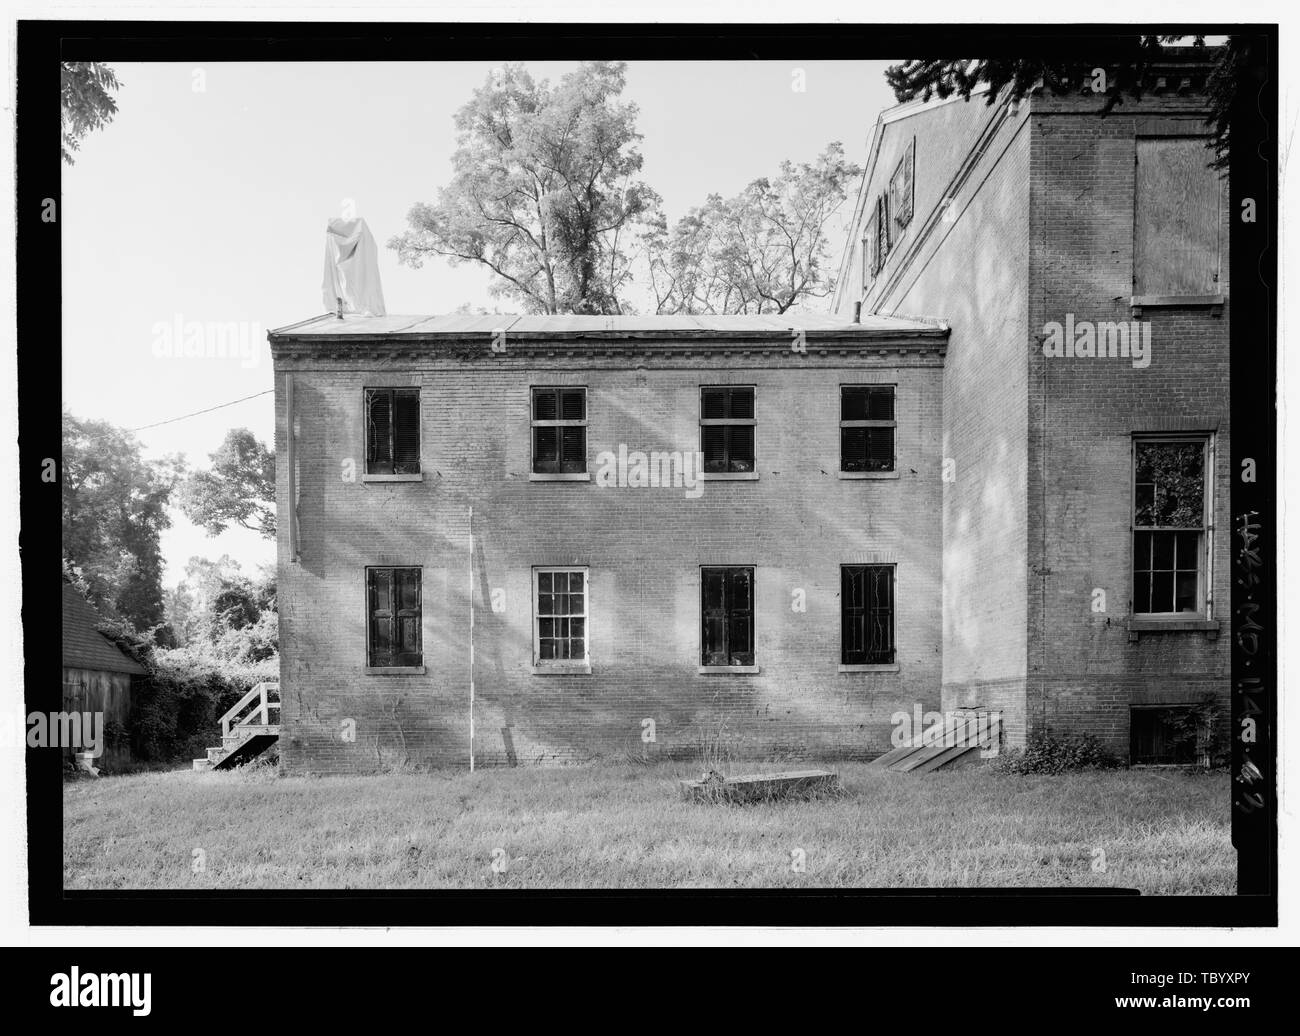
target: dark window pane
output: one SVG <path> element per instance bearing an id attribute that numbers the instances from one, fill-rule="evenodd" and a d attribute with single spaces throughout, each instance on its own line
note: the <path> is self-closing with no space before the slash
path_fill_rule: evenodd
<path id="1" fill-rule="evenodd" d="M 870 388 L 867 398 L 867 419 L 874 420 L 894 420 L 894 391 L 893 387 Z"/>
<path id="2" fill-rule="evenodd" d="M 754 426 L 732 426 L 726 428 L 727 436 L 727 470 L 734 472 L 750 472 L 754 470 Z"/>
<path id="3" fill-rule="evenodd" d="M 539 388 L 533 390 L 533 420 L 537 421 L 544 420 L 558 420 L 558 395 L 555 389 L 545 389 Z"/>
<path id="4" fill-rule="evenodd" d="M 867 389 L 863 387 L 843 387 L 841 391 L 841 420 L 867 420 Z"/>
<path id="5" fill-rule="evenodd" d="M 890 427 L 875 427 L 864 429 L 867 433 L 867 451 L 865 471 L 892 471 L 894 467 L 894 429 Z"/>
<path id="6" fill-rule="evenodd" d="M 393 398 L 393 473 L 412 474 L 420 472 L 420 410 L 418 390 L 395 390 Z"/>
<path id="7" fill-rule="evenodd" d="M 1142 497 L 1135 517 L 1137 525 L 1171 527 L 1200 527 L 1203 522 L 1204 492 L 1204 445 L 1198 442 L 1182 443 L 1139 442 L 1136 447 L 1135 486 L 1151 485 L 1149 505 Z"/>
<path id="8" fill-rule="evenodd" d="M 1153 571 L 1152 576 L 1152 612 L 1162 613 L 1174 611 L 1173 578 L 1173 572 Z"/>
<path id="9" fill-rule="evenodd" d="M 538 572 L 538 585 L 540 593 L 549 593 L 552 591 L 553 579 L 553 574 L 549 572 Z"/>
<path id="10" fill-rule="evenodd" d="M 568 578 L 568 589 L 572 592 L 580 593 L 584 592 L 585 573 L 580 571 L 574 571 L 569 573 Z"/>
<path id="11" fill-rule="evenodd" d="M 738 419 L 752 419 L 754 415 L 754 388 L 732 388 L 728 391 L 729 399 L 729 407 L 728 412 L 725 416 Z"/>
<path id="12" fill-rule="evenodd" d="M 724 426 L 711 425 L 702 427 L 702 447 L 706 472 L 722 472 L 727 470 L 726 449 L 726 430 Z"/>
<path id="13" fill-rule="evenodd" d="M 534 473 L 556 473 L 559 469 L 559 429 L 554 426 L 534 427 Z"/>
<path id="14" fill-rule="evenodd" d="M 1151 579 L 1149 571 L 1145 570 L 1135 571 L 1134 580 L 1134 612 L 1143 613 L 1151 611 Z"/>
<path id="15" fill-rule="evenodd" d="M 1151 568 L 1152 550 L 1152 541 L 1154 534 L 1147 532 L 1136 532 L 1134 536 L 1134 569 L 1148 570 Z"/>
<path id="16" fill-rule="evenodd" d="M 1175 611 L 1184 612 L 1192 612 L 1197 610 L 1198 606 L 1197 593 L 1198 577 L 1196 571 L 1190 572 L 1180 572 L 1176 574 L 1176 586 Z"/>
<path id="17" fill-rule="evenodd" d="M 366 390 L 367 422 L 366 426 L 367 474 L 392 474 L 392 396 L 389 390 Z"/>
<path id="18" fill-rule="evenodd" d="M 550 660 L 556 657 L 554 640 L 543 637 L 539 641 L 539 654 L 541 659 L 546 660 Z"/>
<path id="19" fill-rule="evenodd" d="M 724 389 L 712 388 L 704 388 L 702 392 L 701 413 L 703 419 L 719 419 L 727 416 L 725 412 L 726 404 L 726 394 Z"/>
<path id="20" fill-rule="evenodd" d="M 867 470 L 868 450 L 868 428 L 841 428 L 841 470 L 848 472 L 859 472 Z"/>
<path id="21" fill-rule="evenodd" d="M 566 420 L 585 420 L 585 389 L 581 388 L 561 390 L 561 419 Z"/>
<path id="22" fill-rule="evenodd" d="M 1199 569 L 1199 533 L 1175 533 L 1175 550 L 1176 568 L 1182 570 L 1194 570 Z"/>
<path id="23" fill-rule="evenodd" d="M 1153 556 L 1152 567 L 1156 570 L 1173 570 L 1174 542 L 1173 534 L 1163 533 L 1156 533 L 1153 538 Z"/>
<path id="24" fill-rule="evenodd" d="M 565 472 L 586 472 L 586 428 L 582 426 L 566 426 L 561 429 L 561 470 Z"/>

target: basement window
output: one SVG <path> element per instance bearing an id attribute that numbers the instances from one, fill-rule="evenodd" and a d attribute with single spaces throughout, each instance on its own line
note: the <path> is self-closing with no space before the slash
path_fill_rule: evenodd
<path id="1" fill-rule="evenodd" d="M 368 650 L 367 667 L 373 669 L 408 669 L 422 666 L 422 569 L 418 567 L 371 567 L 366 569 L 368 628 Z"/>
<path id="2" fill-rule="evenodd" d="M 533 387 L 532 395 L 532 474 L 546 476 L 587 476 L 587 430 L 586 387 L 561 387 Z"/>
<path id="3" fill-rule="evenodd" d="M 1208 617 L 1207 494 L 1205 480 L 1209 442 L 1208 437 L 1141 437 L 1134 439 L 1133 586 L 1133 615 L 1171 618 Z"/>
<path id="4" fill-rule="evenodd" d="M 534 667 L 559 669 L 589 666 L 588 629 L 588 571 L 584 568 L 535 568 L 534 573 Z"/>
<path id="5" fill-rule="evenodd" d="M 754 666 L 754 583 L 755 569 L 751 567 L 707 567 L 701 569 L 702 615 L 701 668 L 748 668 Z"/>
<path id="6" fill-rule="evenodd" d="M 751 387 L 701 387 L 701 447 L 704 457 L 704 473 L 708 475 L 735 476 L 752 476 L 755 470 L 755 389 Z"/>
<path id="7" fill-rule="evenodd" d="M 895 662 L 894 628 L 894 565 L 843 565 L 841 569 L 842 665 L 889 665 Z"/>
<path id="8" fill-rule="evenodd" d="M 1202 736 L 1193 706 L 1135 706 L 1130 708 L 1130 765 L 1195 765 L 1201 755 L 1199 746 Z"/>
<path id="9" fill-rule="evenodd" d="M 420 396 L 418 388 L 367 388 L 364 395 L 366 424 L 366 475 L 417 475 L 421 472 Z"/>
<path id="10" fill-rule="evenodd" d="M 893 473 L 895 466 L 895 386 L 841 386 L 841 411 L 840 428 L 841 458 L 840 471 L 847 473 Z"/>

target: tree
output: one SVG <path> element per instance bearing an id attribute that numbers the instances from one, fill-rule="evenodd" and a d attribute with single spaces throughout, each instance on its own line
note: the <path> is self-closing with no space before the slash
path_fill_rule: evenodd
<path id="1" fill-rule="evenodd" d="M 210 455 L 210 469 L 196 472 L 181 485 L 178 502 L 186 516 L 210 535 L 218 535 L 231 525 L 237 525 L 273 539 L 276 531 L 275 506 L 275 459 L 273 450 L 258 441 L 247 428 L 237 428 L 229 431 L 218 450 Z"/>
<path id="2" fill-rule="evenodd" d="M 166 511 L 172 491 L 184 472 L 183 461 L 177 456 L 146 462 L 133 435 L 104 421 L 78 420 L 66 409 L 63 415 L 62 533 L 64 558 L 75 568 L 96 606 L 108 616 L 125 619 L 141 632 L 157 626 L 163 619 L 161 531 L 171 525 Z"/>
<path id="3" fill-rule="evenodd" d="M 677 222 L 670 235 L 662 221 L 647 233 L 650 287 L 659 313 L 783 313 L 806 300 L 828 296 L 834 290 L 835 270 L 829 250 L 828 232 L 832 218 L 847 199 L 850 187 L 862 174 L 862 168 L 846 160 L 841 143 L 833 141 L 813 163 L 782 162 L 777 178 L 753 180 L 740 194 L 726 200 L 715 193 Z"/>
<path id="4" fill-rule="evenodd" d="M 81 139 L 89 132 L 102 127 L 112 120 L 117 111 L 117 105 L 110 91 L 118 90 L 120 85 L 113 70 L 108 65 L 92 62 L 61 62 L 61 156 L 68 165 L 76 164 L 71 152 L 78 150 Z"/>
<path id="5" fill-rule="evenodd" d="M 1230 135 L 1231 110 L 1240 80 L 1254 64 L 1250 39 L 1236 36 L 1211 52 L 1203 37 L 1136 35 L 1118 40 L 1103 56 L 1059 58 L 1048 56 L 1007 59 L 938 60 L 934 59 L 905 61 L 887 68 L 886 78 L 898 101 L 957 95 L 968 101 L 975 86 L 987 84 L 989 105 L 1003 95 L 1019 101 L 1040 85 L 1061 94 L 1092 78 L 1094 68 L 1101 67 L 1108 72 L 1102 110 L 1109 112 L 1127 96 L 1141 99 L 1145 86 L 1144 80 L 1158 62 L 1185 60 L 1188 55 L 1213 58 L 1213 67 L 1206 86 L 1212 109 L 1206 121 L 1213 129 L 1207 144 L 1214 152 L 1213 168 L 1226 169 Z"/>
<path id="6" fill-rule="evenodd" d="M 618 101 L 625 84 L 625 65 L 593 61 L 566 75 L 554 87 L 546 80 L 536 83 L 520 64 L 500 67 L 457 113 L 458 146 L 453 158 L 454 176 L 435 204 L 417 203 L 408 214 L 409 230 L 389 240 L 402 262 L 418 269 L 429 256 L 444 256 L 454 265 L 473 263 L 492 271 L 492 292 L 533 313 L 621 313 L 627 305 L 622 294 L 632 278 L 630 245 L 638 230 L 654 218 L 661 200 L 635 177 L 642 165 L 635 123 L 638 108 Z"/>

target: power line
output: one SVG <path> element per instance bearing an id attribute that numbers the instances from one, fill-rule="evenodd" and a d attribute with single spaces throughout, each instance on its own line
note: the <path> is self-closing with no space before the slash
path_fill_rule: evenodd
<path id="1" fill-rule="evenodd" d="M 135 428 L 127 429 L 127 431 L 132 433 L 174 423 L 191 417 L 197 416 L 237 404 L 258 397 L 273 393 L 275 389 L 270 389 L 231 401 L 166 420 Z"/>

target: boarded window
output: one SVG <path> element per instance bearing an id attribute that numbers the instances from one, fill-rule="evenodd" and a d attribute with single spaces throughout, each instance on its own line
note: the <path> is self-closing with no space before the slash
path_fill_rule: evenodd
<path id="1" fill-rule="evenodd" d="M 1205 476 L 1207 443 L 1205 439 L 1154 439 L 1137 439 L 1134 444 L 1133 593 L 1133 612 L 1139 614 L 1201 613 L 1204 609 L 1205 563 Z"/>
<path id="2" fill-rule="evenodd" d="M 701 569 L 702 666 L 752 666 L 754 662 L 754 570 L 751 566 Z"/>
<path id="3" fill-rule="evenodd" d="M 841 662 L 845 665 L 892 664 L 894 660 L 893 597 L 894 565 L 846 565 L 841 568 L 842 651 Z"/>
<path id="4" fill-rule="evenodd" d="M 702 387 L 701 392 L 701 447 L 704 457 L 704 472 L 709 473 L 738 473 L 753 472 L 755 468 L 755 391 L 753 387 L 724 387 Z"/>
<path id="5" fill-rule="evenodd" d="M 587 472 L 587 420 L 585 387 L 535 387 L 532 391 L 533 472 L 538 474 L 583 473 Z"/>
<path id="6" fill-rule="evenodd" d="M 900 228 L 904 228 L 911 222 L 914 202 L 914 165 L 915 141 L 909 144 L 900 159 L 890 180 L 889 189 L 889 203 L 894 222 Z"/>
<path id="7" fill-rule="evenodd" d="M 895 386 L 841 386 L 841 472 L 889 472 L 894 470 L 895 418 Z"/>
<path id="8" fill-rule="evenodd" d="M 1201 737 L 1194 709 L 1190 706 L 1136 707 L 1130 709 L 1130 762 L 1136 765 L 1191 765 L 1196 763 L 1200 754 L 1199 744 Z"/>
<path id="9" fill-rule="evenodd" d="M 366 474 L 416 474 L 420 472 L 420 397 L 418 388 L 374 388 L 365 390 L 366 432 Z"/>
<path id="10" fill-rule="evenodd" d="M 588 613 L 587 569 L 534 569 L 535 605 L 535 665 L 545 665 L 588 661 L 587 619 Z"/>
<path id="11" fill-rule="evenodd" d="M 1217 172 L 1206 167 L 1212 153 L 1205 147 L 1205 138 L 1162 137 L 1137 139 L 1134 239 L 1134 294 L 1142 296 L 1210 295 L 1219 293 L 1222 182 Z"/>
<path id="12" fill-rule="evenodd" d="M 423 664 L 421 623 L 422 607 L 421 569 L 417 567 L 399 568 L 375 567 L 366 569 L 369 626 L 368 635 L 368 667 L 418 667 Z"/>

